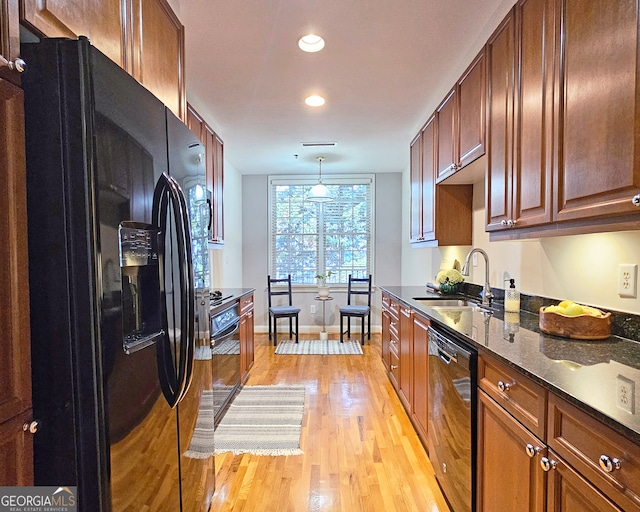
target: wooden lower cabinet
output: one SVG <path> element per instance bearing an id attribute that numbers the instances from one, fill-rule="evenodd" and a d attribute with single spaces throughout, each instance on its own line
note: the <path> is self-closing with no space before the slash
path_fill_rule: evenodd
<path id="1" fill-rule="evenodd" d="M 428 380 L 429 376 L 428 365 L 428 342 L 427 329 L 430 323 L 428 319 L 414 313 L 412 329 L 413 335 L 413 356 L 412 360 L 413 378 L 413 386 L 411 416 L 414 425 L 419 436 L 426 446 L 428 430 Z"/>
<path id="2" fill-rule="evenodd" d="M 390 315 L 389 313 L 384 307 L 381 314 L 382 318 L 382 326 L 381 349 L 382 361 L 387 371 L 389 371 L 390 367 L 390 331 L 389 333 Z"/>
<path id="3" fill-rule="evenodd" d="M 253 296 L 241 298 L 240 303 L 241 318 L 240 321 L 240 357 L 241 381 L 244 385 L 248 377 L 249 372 L 254 363 L 254 319 Z"/>
<path id="4" fill-rule="evenodd" d="M 398 390 L 400 398 L 407 411 L 411 411 L 413 384 L 413 373 L 412 369 L 413 353 L 413 338 L 412 313 L 411 308 L 401 305 L 399 319 L 400 323 L 399 336 L 399 348 L 398 352 L 399 358 L 399 386 Z"/>
<path id="5" fill-rule="evenodd" d="M 478 390 L 478 421 L 477 438 L 478 442 L 477 463 L 477 512 L 486 512 L 506 511 L 513 512 L 536 511 L 545 512 L 545 473 L 539 462 L 540 456 L 535 449 L 546 455 L 546 448 L 542 442 L 525 428 L 483 391 Z M 533 446 L 534 456 L 530 457 L 527 453 L 527 445 Z"/>
<path id="6" fill-rule="evenodd" d="M 548 459 L 553 468 L 548 475 L 547 489 L 547 512 L 620 512 L 633 509 L 621 509 L 609 500 L 593 485 L 573 469 L 550 449 Z"/>

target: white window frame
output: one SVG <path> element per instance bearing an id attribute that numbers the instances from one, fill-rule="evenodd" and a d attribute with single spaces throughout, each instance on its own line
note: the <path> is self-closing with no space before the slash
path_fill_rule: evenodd
<path id="1" fill-rule="evenodd" d="M 368 184 L 370 188 L 370 205 L 371 209 L 370 228 L 370 235 L 369 273 L 373 274 L 375 266 L 375 205 L 375 174 L 355 174 L 351 175 L 337 175 L 323 176 L 323 185 L 341 185 Z M 275 209 L 273 187 L 280 185 L 305 185 L 312 186 L 318 183 L 317 177 L 304 177 L 285 175 L 268 176 L 268 274 L 274 273 L 273 248 L 274 235 L 273 230 L 273 216 Z M 315 289 L 317 285 L 291 283 L 296 289 Z M 347 282 L 331 284 L 331 288 L 346 288 Z M 323 261 L 324 243 L 320 243 L 319 260 Z"/>

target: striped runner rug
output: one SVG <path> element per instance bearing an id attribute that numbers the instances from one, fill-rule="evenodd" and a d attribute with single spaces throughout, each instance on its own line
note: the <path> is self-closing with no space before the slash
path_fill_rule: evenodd
<path id="1" fill-rule="evenodd" d="M 304 409 L 305 391 L 304 386 L 271 385 L 273 386 L 247 386 L 242 388 L 231 404 L 215 430 L 214 439 L 215 453 L 231 452 L 235 454 L 246 453 L 274 456 L 299 455 L 303 453 L 300 447 L 300 435 Z"/>
<path id="2" fill-rule="evenodd" d="M 363 353 L 360 343 L 354 340 L 346 340 L 342 343 L 338 340 L 301 340 L 297 343 L 293 340 L 284 340 L 279 342 L 274 353 L 290 355 L 292 354 L 309 355 L 362 355 Z"/>

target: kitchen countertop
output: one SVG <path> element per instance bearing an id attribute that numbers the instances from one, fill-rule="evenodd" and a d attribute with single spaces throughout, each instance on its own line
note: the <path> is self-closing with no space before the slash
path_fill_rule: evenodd
<path id="1" fill-rule="evenodd" d="M 633 413 L 617 406 L 618 381 L 623 381 L 627 388 L 635 389 L 636 382 L 640 384 L 640 342 L 615 336 L 601 341 L 582 341 L 552 336 L 541 333 L 538 327 L 538 315 L 523 311 L 518 314 L 505 314 L 500 303 L 496 303 L 492 314 L 468 308 L 460 310 L 450 309 L 437 309 L 422 304 L 414 298 L 444 298 L 440 294 L 428 291 L 424 287 L 382 286 L 381 289 L 392 295 L 408 306 L 430 318 L 446 329 L 479 349 L 487 352 L 520 371 L 545 387 L 588 413 L 636 443 L 640 445 L 640 388 L 635 392 L 628 407 Z"/>
<path id="2" fill-rule="evenodd" d="M 254 292 L 256 288 L 223 288 L 221 289 L 215 289 L 220 291 L 223 299 L 220 303 L 216 303 L 215 305 L 211 305 L 210 310 L 210 314 L 214 314 L 222 310 L 230 304 L 243 296 L 247 295 Z"/>

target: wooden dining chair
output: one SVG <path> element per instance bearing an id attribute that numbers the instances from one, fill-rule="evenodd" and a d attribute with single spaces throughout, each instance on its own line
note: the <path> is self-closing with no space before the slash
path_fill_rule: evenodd
<path id="1" fill-rule="evenodd" d="M 301 310 L 292 304 L 292 298 L 291 275 L 289 274 L 287 278 L 272 278 L 268 274 L 268 297 L 269 319 L 269 340 L 272 340 L 272 319 L 273 321 L 273 345 L 277 346 L 277 318 L 289 318 L 289 340 L 293 335 L 293 320 L 295 317 L 295 341 L 298 343 L 299 320 L 298 315 Z M 284 305 L 272 305 L 272 296 L 288 296 L 288 304 Z M 286 287 L 281 285 L 286 282 Z"/>
<path id="2" fill-rule="evenodd" d="M 364 341 L 365 331 L 364 327 L 365 317 L 367 317 L 368 323 L 368 327 L 367 332 L 369 341 L 371 337 L 371 297 L 372 277 L 370 273 L 367 278 L 355 278 L 349 275 L 347 295 L 347 305 L 340 307 L 340 342 L 343 342 L 343 337 L 345 331 L 349 338 L 351 334 L 351 317 L 361 318 L 361 344 L 364 345 Z M 367 305 L 358 305 L 352 302 L 352 296 L 367 295 Z M 343 331 L 343 318 L 347 317 L 347 330 Z"/>

